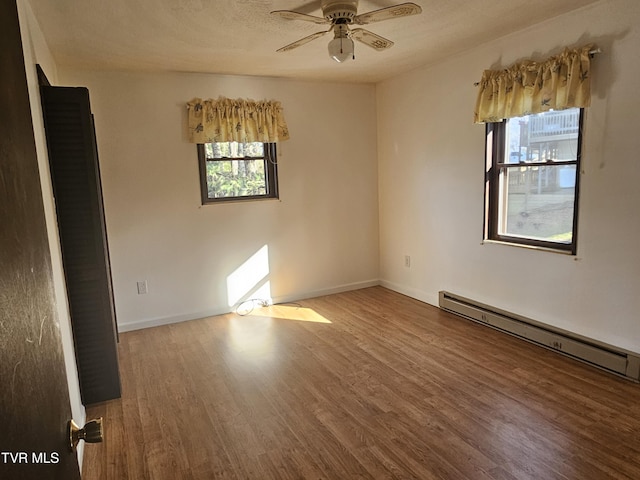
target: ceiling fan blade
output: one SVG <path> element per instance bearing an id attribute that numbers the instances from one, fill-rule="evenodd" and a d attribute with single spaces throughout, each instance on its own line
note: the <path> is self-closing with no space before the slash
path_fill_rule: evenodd
<path id="1" fill-rule="evenodd" d="M 422 8 L 418 5 L 410 2 L 384 8 L 355 16 L 353 23 L 361 25 L 407 16 L 419 14 L 422 12 Z"/>
<path id="2" fill-rule="evenodd" d="M 285 46 L 277 50 L 277 52 L 283 52 L 291 50 L 296 48 L 307 43 L 328 33 L 331 29 L 326 31 L 318 32 L 303 38 Z"/>
<path id="3" fill-rule="evenodd" d="M 298 12 L 286 10 L 278 10 L 270 12 L 270 14 L 274 15 L 287 20 L 300 20 L 310 22 L 317 24 L 325 24 L 330 23 L 324 18 L 323 18 Z"/>
<path id="4" fill-rule="evenodd" d="M 358 28 L 350 31 L 350 36 L 355 39 L 378 51 L 384 50 L 394 45 L 394 42 L 387 39 L 365 29 Z"/>

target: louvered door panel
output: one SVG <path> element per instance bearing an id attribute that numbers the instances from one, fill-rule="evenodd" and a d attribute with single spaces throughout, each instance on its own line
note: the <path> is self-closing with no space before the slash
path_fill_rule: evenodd
<path id="1" fill-rule="evenodd" d="M 84 405 L 120 397 L 120 388 L 116 343 L 117 336 L 107 241 L 97 152 L 88 92 L 87 88 L 45 87 L 41 90 L 50 164 L 68 295 L 82 398 Z"/>

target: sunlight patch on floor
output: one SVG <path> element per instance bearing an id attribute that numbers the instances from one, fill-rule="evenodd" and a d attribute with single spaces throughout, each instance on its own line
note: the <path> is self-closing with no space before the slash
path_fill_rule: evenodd
<path id="1" fill-rule="evenodd" d="M 258 307 L 253 309 L 247 316 L 258 317 L 265 317 L 282 319 L 295 321 L 299 321 L 331 324 L 332 322 L 312 309 L 295 305 L 270 305 L 272 306 Z"/>

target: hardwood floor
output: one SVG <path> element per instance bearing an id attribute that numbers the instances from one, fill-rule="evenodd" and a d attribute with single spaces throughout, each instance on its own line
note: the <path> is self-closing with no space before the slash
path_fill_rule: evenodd
<path id="1" fill-rule="evenodd" d="M 121 334 L 119 351 L 124 397 L 88 408 L 88 417 L 105 416 L 105 442 L 86 446 L 83 479 L 329 479 L 333 480 L 370 479 L 543 479 L 640 479 L 640 386 L 380 287 L 372 288 L 301 301 L 299 305 L 257 309 L 245 316 L 232 314 Z"/>

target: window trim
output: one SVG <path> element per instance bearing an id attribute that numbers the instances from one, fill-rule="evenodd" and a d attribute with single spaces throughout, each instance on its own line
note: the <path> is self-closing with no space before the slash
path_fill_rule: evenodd
<path id="1" fill-rule="evenodd" d="M 484 227 L 484 241 L 488 243 L 499 243 L 573 255 L 577 254 L 578 225 L 581 167 L 582 139 L 584 116 L 584 109 L 580 107 L 576 159 L 571 161 L 564 161 L 559 164 L 554 162 L 533 162 L 524 164 L 528 166 L 567 165 L 576 165 L 576 174 L 574 192 L 572 238 L 571 244 L 510 235 L 503 235 L 498 233 L 499 221 L 499 206 L 501 201 L 500 186 L 501 169 L 511 166 L 522 166 L 523 164 L 505 164 L 506 132 L 507 118 L 501 122 L 486 123 L 485 138 L 485 158 Z"/>
<path id="2" fill-rule="evenodd" d="M 197 144 L 201 199 L 202 205 L 235 202 L 277 199 L 279 198 L 277 175 L 277 150 L 275 142 L 269 143 L 263 141 L 264 150 L 265 174 L 265 184 L 267 192 L 263 195 L 237 196 L 230 197 L 210 198 L 208 195 L 208 189 L 206 171 L 207 161 L 251 160 L 255 160 L 262 159 L 259 157 L 227 158 L 207 160 L 205 150 L 204 144 Z"/>

